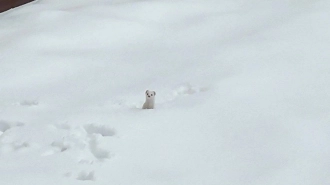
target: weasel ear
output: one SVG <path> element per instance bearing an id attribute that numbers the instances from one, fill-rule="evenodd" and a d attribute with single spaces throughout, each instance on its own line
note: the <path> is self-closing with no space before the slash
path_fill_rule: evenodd
<path id="1" fill-rule="evenodd" d="M 147 94 L 149 90 L 146 90 L 145 94 Z"/>
<path id="2" fill-rule="evenodd" d="M 154 95 L 156 95 L 156 92 L 154 90 Z"/>

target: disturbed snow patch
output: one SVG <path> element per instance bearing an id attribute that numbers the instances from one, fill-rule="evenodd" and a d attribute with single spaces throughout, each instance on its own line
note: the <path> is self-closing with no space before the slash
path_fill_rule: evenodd
<path id="1" fill-rule="evenodd" d="M 2 120 L 0 120 L 0 131 L 3 132 L 4 132 L 10 129 L 11 128 L 19 126 L 23 126 L 24 124 L 25 123 L 17 122 L 10 122 Z"/>
<path id="2" fill-rule="evenodd" d="M 90 152 L 94 155 L 94 157 L 98 159 L 99 160 L 107 159 L 110 158 L 110 153 L 106 150 L 98 147 L 98 141 L 96 137 L 94 136 L 92 136 L 89 143 Z"/>
<path id="3" fill-rule="evenodd" d="M 200 87 L 194 86 L 189 83 L 184 83 L 179 86 L 174 90 L 173 94 L 177 96 L 184 95 L 191 95 L 196 93 L 203 92 L 207 91 L 209 89 L 206 87 Z"/>
<path id="4" fill-rule="evenodd" d="M 103 136 L 114 136 L 115 134 L 115 130 L 111 128 L 109 128 L 103 125 L 88 124 L 84 126 L 85 131 L 89 134 L 99 134 Z"/>
<path id="5" fill-rule="evenodd" d="M 40 103 L 38 101 L 34 100 L 26 100 L 19 102 L 19 105 L 24 106 L 36 106 Z"/>
<path id="6" fill-rule="evenodd" d="M 83 171 L 79 173 L 77 179 L 80 180 L 84 181 L 89 180 L 93 181 L 95 180 L 94 171 L 92 171 L 88 173 L 85 171 Z"/>

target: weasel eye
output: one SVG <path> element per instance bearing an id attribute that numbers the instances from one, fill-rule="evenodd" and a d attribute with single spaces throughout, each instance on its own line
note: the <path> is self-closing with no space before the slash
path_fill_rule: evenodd
<path id="1" fill-rule="evenodd" d="M 150 95 L 153 96 L 153 94 Z"/>

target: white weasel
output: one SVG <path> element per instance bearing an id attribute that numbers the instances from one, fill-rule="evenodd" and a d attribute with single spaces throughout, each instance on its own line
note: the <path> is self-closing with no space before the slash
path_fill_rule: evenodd
<path id="1" fill-rule="evenodd" d="M 154 91 L 150 91 L 148 90 L 145 92 L 146 96 L 146 100 L 144 104 L 143 105 L 142 109 L 154 109 L 155 99 L 156 92 Z"/>

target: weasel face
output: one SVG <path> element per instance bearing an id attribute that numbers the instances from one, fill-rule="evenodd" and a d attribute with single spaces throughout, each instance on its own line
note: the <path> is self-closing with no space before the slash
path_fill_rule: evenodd
<path id="1" fill-rule="evenodd" d="M 155 91 L 150 91 L 148 90 L 145 92 L 146 96 L 146 100 L 144 104 L 143 105 L 142 109 L 154 109 L 155 95 L 156 95 Z"/>
<path id="2" fill-rule="evenodd" d="M 150 91 L 148 90 L 144 93 L 146 94 L 146 98 L 149 99 L 154 99 L 155 95 L 156 95 L 155 91 Z"/>

